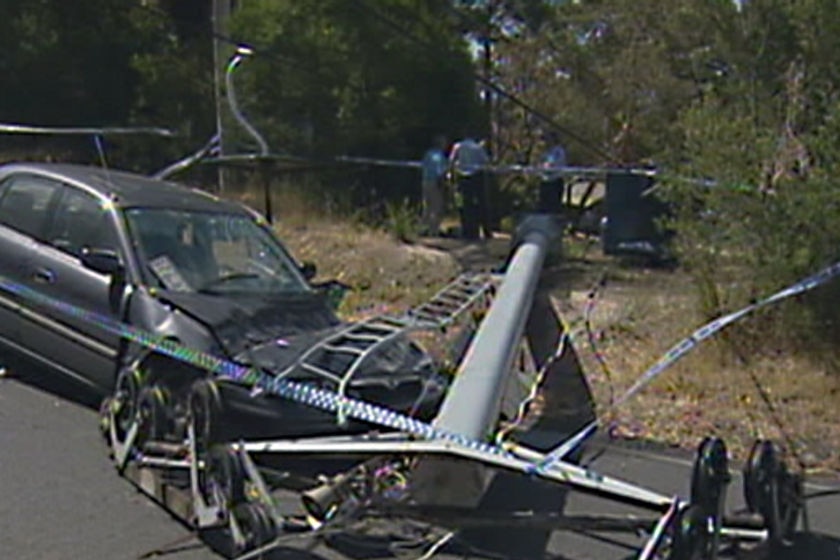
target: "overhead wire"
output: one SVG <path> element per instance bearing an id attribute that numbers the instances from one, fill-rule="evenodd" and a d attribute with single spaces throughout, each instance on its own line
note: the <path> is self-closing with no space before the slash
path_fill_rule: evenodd
<path id="1" fill-rule="evenodd" d="M 554 352 L 537 371 L 526 395 L 519 404 L 515 417 L 506 425 L 498 430 L 494 438 L 496 445 L 502 446 L 509 435 L 520 427 L 526 418 L 531 406 L 536 400 L 538 396 L 544 380 L 553 365 L 564 356 L 567 346 L 571 340 L 571 334 L 565 327 L 557 347 Z"/>
<path id="2" fill-rule="evenodd" d="M 607 277 L 607 271 L 605 268 L 588 293 L 584 311 L 584 327 L 587 337 L 587 341 L 591 351 L 602 371 L 608 386 L 608 409 L 612 409 L 615 403 L 614 385 L 612 372 L 609 366 L 605 355 L 601 352 L 592 327 L 592 316 L 601 291 L 606 287 Z"/>
<path id="3" fill-rule="evenodd" d="M 806 463 L 799 452 L 799 447 L 782 419 L 781 415 L 773 403 L 768 392 L 758 378 L 754 371 L 747 367 L 747 373 L 767 411 L 769 417 L 778 430 L 788 449 L 796 461 L 798 467 L 803 474 L 807 469 Z"/>
<path id="4" fill-rule="evenodd" d="M 476 81 L 489 88 L 502 97 L 528 112 L 567 137 L 575 141 L 590 152 L 608 162 L 614 161 L 613 157 L 590 141 L 564 126 L 557 121 L 511 93 L 501 86 L 477 72 L 472 72 L 472 78 Z M 361 6 L 368 12 L 404 37 L 416 43 L 431 48 L 435 46 L 428 41 L 421 38 L 401 24 L 383 13 L 364 0 L 358 0 L 353 5 L 357 7 Z"/>
<path id="5" fill-rule="evenodd" d="M 421 556 L 416 560 L 429 560 L 457 534 L 453 531 L 449 531 L 431 545 L 427 551 Z"/>

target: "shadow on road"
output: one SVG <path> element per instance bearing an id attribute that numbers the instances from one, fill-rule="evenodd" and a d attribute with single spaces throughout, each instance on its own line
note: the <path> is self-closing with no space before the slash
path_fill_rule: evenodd
<path id="1" fill-rule="evenodd" d="M 743 558 L 760 558 L 764 560 L 835 560 L 840 559 L 840 538 L 814 533 L 798 533 L 791 545 L 764 551 L 759 556 L 747 555 Z M 637 554 L 626 556 L 624 560 L 631 560 L 637 558 Z M 737 554 L 724 556 L 722 558 L 740 558 Z"/>
<path id="2" fill-rule="evenodd" d="M 840 559 L 840 538 L 816 533 L 800 533 L 796 537 L 792 546 L 775 550 L 768 556 L 768 560 L 802 560 L 806 559 L 823 560 L 833 560 Z"/>

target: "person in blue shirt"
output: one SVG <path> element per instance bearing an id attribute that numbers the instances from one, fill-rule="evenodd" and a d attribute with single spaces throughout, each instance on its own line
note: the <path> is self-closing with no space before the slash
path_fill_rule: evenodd
<path id="1" fill-rule="evenodd" d="M 444 209 L 443 190 L 443 185 L 445 178 L 448 164 L 445 152 L 447 141 L 443 135 L 438 135 L 433 140 L 432 147 L 426 151 L 423 157 L 421 168 L 421 174 L 423 211 L 421 220 L 426 235 L 435 236 L 439 234 Z"/>

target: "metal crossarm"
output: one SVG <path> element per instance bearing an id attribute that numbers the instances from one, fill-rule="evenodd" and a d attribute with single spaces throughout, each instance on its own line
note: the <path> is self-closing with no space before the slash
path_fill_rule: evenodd
<path id="1" fill-rule="evenodd" d="M 580 466 L 565 462 L 558 462 L 545 471 L 538 472 L 531 469 L 532 462 L 511 456 L 501 456 L 451 441 L 433 440 L 416 440 L 406 437 L 364 438 L 350 436 L 345 438 L 323 438 L 292 440 L 260 441 L 245 442 L 239 446 L 247 452 L 268 453 L 337 453 L 379 454 L 388 453 L 449 455 L 477 461 L 488 465 L 529 474 L 538 478 L 567 485 L 581 491 L 604 496 L 632 505 L 656 511 L 664 511 L 672 504 L 672 498 Z"/>

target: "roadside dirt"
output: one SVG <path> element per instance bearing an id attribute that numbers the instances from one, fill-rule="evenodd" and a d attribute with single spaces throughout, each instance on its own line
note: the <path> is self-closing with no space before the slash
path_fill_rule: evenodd
<path id="1" fill-rule="evenodd" d="M 625 393 L 667 350 L 702 324 L 694 304 L 694 293 L 690 279 L 683 271 L 645 268 L 604 257 L 591 240 L 567 240 L 564 260 L 546 270 L 544 281 L 550 285 L 552 298 L 571 333 L 602 420 L 612 437 L 643 440 L 692 449 L 708 434 L 724 438 L 735 459 L 744 459 L 755 438 L 772 438 L 794 452 L 794 458 L 813 472 L 840 472 L 840 428 L 835 415 L 840 395 L 838 377 L 800 356 L 769 352 L 740 364 L 714 340 L 700 345 L 629 400 L 614 407 Z M 354 287 L 339 311 L 352 318 L 378 313 L 398 313 L 425 300 L 461 271 L 493 270 L 502 264 L 509 250 L 509 238 L 471 243 L 445 238 L 423 239 L 412 245 L 398 243 L 385 233 L 339 224 L 310 224 L 277 228 L 298 259 L 317 262 L 321 279 L 336 278 Z M 585 328 L 585 312 L 594 285 L 602 282 L 590 304 L 589 329 Z"/>

